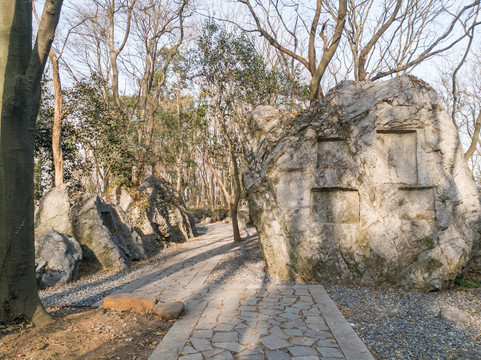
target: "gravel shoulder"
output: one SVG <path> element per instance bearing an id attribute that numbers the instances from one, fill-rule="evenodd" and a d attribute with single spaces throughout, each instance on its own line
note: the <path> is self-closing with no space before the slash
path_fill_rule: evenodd
<path id="1" fill-rule="evenodd" d="M 481 289 L 466 289 L 458 287 L 442 292 L 422 293 L 395 290 L 323 284 L 328 293 L 376 359 L 481 359 Z M 117 273 L 108 273 L 102 272 L 82 279 L 69 285 L 40 292 L 43 303 L 47 305 L 90 305 L 128 283 L 142 276 L 155 268 L 160 262 L 185 250 L 199 245 L 199 241 L 195 240 L 166 249 L 155 258 L 139 263 L 130 270 Z M 230 251 L 226 254 L 206 280 L 208 284 L 232 282 L 257 284 L 262 283 L 289 284 L 266 272 L 261 249 L 254 231 L 251 227 L 248 231 L 251 236 L 239 244 L 233 244 Z M 207 226 L 224 226 L 227 232 L 231 229 L 224 224 L 214 224 Z"/>

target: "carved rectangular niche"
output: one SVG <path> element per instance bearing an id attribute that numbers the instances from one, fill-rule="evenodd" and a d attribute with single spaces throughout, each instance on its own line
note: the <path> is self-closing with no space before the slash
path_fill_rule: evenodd
<path id="1" fill-rule="evenodd" d="M 359 193 L 357 189 L 353 189 L 334 187 L 328 188 L 318 188 L 312 189 L 312 207 L 313 217 L 317 222 L 324 223 L 350 224 L 359 223 L 359 213 L 360 209 L 359 204 Z"/>
<path id="2" fill-rule="evenodd" d="M 347 169 L 347 160 L 349 156 L 349 152 L 347 144 L 345 140 L 341 138 L 318 138 L 317 157 L 317 169 Z"/>
<path id="3" fill-rule="evenodd" d="M 404 220 L 435 220 L 435 210 L 434 191 L 433 187 L 400 187 L 398 195 L 399 217 Z"/>
<path id="4" fill-rule="evenodd" d="M 376 182 L 386 183 L 417 184 L 417 138 L 416 130 L 377 130 L 376 137 L 376 147 L 377 153 L 375 175 Z"/>

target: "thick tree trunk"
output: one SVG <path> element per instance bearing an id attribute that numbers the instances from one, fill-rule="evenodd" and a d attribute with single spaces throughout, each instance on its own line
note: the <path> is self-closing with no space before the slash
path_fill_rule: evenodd
<path id="1" fill-rule="evenodd" d="M 40 96 L 40 81 L 59 17 L 62 0 L 50 0 L 45 6 L 34 50 L 31 49 L 32 21 L 31 1 L 19 0 L 0 0 L 0 78 L 0 260 L 0 322 L 9 321 L 21 317 L 38 322 L 46 321 L 50 318 L 43 308 L 38 296 L 35 273 L 34 235 L 33 210 L 34 126 L 38 111 Z"/>
<path id="2" fill-rule="evenodd" d="M 52 65 L 52 69 L 54 86 L 54 117 L 52 133 L 52 146 L 54 166 L 54 172 L 55 186 L 58 186 L 64 183 L 63 174 L 63 157 L 61 145 L 61 134 L 63 110 L 63 98 L 59 70 L 59 63 L 58 59 L 52 50 L 50 50 L 49 57 Z"/>

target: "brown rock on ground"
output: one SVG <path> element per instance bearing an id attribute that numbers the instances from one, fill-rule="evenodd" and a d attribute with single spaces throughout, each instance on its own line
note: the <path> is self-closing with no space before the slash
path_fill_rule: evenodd
<path id="1" fill-rule="evenodd" d="M 157 301 L 155 297 L 139 295 L 127 293 L 118 294 L 109 296 L 103 299 L 102 304 L 102 308 L 109 309 L 113 309 L 119 311 L 130 311 L 138 313 L 143 313 L 147 311 L 152 311 Z"/>
<path id="2" fill-rule="evenodd" d="M 176 319 L 184 312 L 185 307 L 183 303 L 179 301 L 174 301 L 176 302 L 162 303 L 158 303 L 154 306 L 153 313 L 161 318 L 165 320 L 169 320 Z"/>

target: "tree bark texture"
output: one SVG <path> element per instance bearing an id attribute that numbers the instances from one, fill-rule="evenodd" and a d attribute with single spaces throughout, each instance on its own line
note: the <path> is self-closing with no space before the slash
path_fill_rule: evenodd
<path id="1" fill-rule="evenodd" d="M 24 317 L 38 323 L 50 318 L 43 308 L 38 296 L 35 273 L 34 234 L 33 214 L 34 210 L 33 192 L 34 160 L 34 132 L 40 97 L 40 82 L 60 14 L 62 0 L 47 0 L 44 9 L 33 52 L 31 47 L 32 25 L 32 1 L 22 0 L 0 0 L 0 67 L 0 215 L 0 322 Z"/>
<path id="2" fill-rule="evenodd" d="M 54 88 L 54 117 L 52 133 L 52 146 L 54 166 L 54 182 L 56 187 L 63 184 L 63 157 L 61 143 L 61 134 L 63 110 L 63 99 L 59 68 L 59 60 L 51 48 L 49 56 L 52 65 L 52 69 Z"/>

